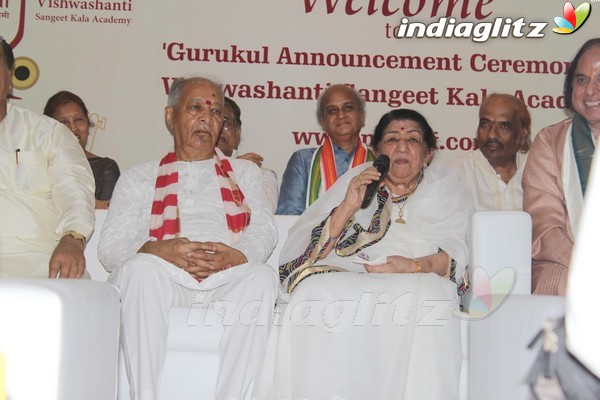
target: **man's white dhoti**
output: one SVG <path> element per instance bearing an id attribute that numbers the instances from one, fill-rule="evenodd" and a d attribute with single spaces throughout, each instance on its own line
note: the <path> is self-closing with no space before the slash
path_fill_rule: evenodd
<path id="1" fill-rule="evenodd" d="M 265 264 L 249 263 L 234 267 L 214 275 L 199 283 L 191 275 L 160 258 L 149 254 L 136 254 L 112 278 L 122 293 L 122 339 L 132 396 L 136 395 L 135 399 L 148 400 L 157 398 L 165 359 L 170 308 L 176 306 L 191 306 L 197 304 L 216 305 L 217 312 L 223 316 L 224 332 L 220 342 L 220 367 L 216 391 L 216 399 L 242 399 L 256 373 L 264 353 L 267 335 L 271 322 L 275 297 L 278 292 L 278 278 L 273 268 Z"/>

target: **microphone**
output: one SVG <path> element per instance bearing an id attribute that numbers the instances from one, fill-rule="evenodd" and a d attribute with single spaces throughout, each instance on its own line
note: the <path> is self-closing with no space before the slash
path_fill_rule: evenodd
<path id="1" fill-rule="evenodd" d="M 384 154 L 380 154 L 374 161 L 373 165 L 381 175 L 379 179 L 375 181 L 373 181 L 367 186 L 361 207 L 362 210 L 368 207 L 372 201 L 372 200 L 380 185 L 381 181 L 383 181 L 387 174 L 390 166 L 390 160 L 388 156 Z"/>

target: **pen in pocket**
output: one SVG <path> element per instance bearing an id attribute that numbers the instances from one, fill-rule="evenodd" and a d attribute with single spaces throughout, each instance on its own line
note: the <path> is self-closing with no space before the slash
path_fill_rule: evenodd
<path id="1" fill-rule="evenodd" d="M 19 164 L 19 156 L 20 148 L 18 148 L 15 150 L 16 164 Z"/>

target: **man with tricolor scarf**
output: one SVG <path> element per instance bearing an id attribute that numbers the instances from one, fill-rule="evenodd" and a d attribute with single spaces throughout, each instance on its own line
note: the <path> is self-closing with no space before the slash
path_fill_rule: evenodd
<path id="1" fill-rule="evenodd" d="M 532 260 L 532 288 L 534 294 L 555 295 L 565 295 L 569 267 L 575 234 L 578 230 L 579 218 L 588 181 L 591 164 L 600 133 L 600 37 L 586 41 L 571 63 L 565 79 L 564 94 L 567 107 L 573 113 L 573 117 L 543 129 L 538 134 L 532 146 L 523 176 L 524 208 L 531 216 L 533 225 Z"/>
<path id="2" fill-rule="evenodd" d="M 347 85 L 339 84 L 330 86 L 319 98 L 317 104 L 317 120 L 326 134 L 323 138 L 323 143 L 320 147 L 303 149 L 294 152 L 288 163 L 282 179 L 278 203 L 277 214 L 294 215 L 299 215 L 323 193 L 329 189 L 341 175 L 351 168 L 362 164 L 375 158 L 371 150 L 361 141 L 360 132 L 365 123 L 365 101 L 359 93 Z"/>
<path id="3" fill-rule="evenodd" d="M 170 307 L 175 306 L 212 306 L 223 311 L 224 333 L 220 342 L 220 360 L 215 399 L 244 399 L 263 356 L 275 299 L 279 292 L 278 278 L 273 268 L 264 263 L 276 244 L 277 234 L 272 215 L 267 208 L 261 184 L 261 170 L 250 161 L 225 157 L 216 145 L 223 122 L 223 96 L 220 86 L 204 78 L 194 77 L 176 80 L 171 87 L 165 112 L 165 123 L 174 140 L 174 148 L 161 159 L 134 167 L 122 174 L 116 186 L 100 239 L 98 255 L 105 268 L 112 272 L 109 279 L 120 289 L 122 306 L 122 345 L 129 381 L 131 399 L 153 400 L 158 397 L 166 352 Z"/>

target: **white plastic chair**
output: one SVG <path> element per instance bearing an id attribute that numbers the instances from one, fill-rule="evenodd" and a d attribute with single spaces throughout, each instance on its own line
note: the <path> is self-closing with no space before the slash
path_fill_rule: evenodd
<path id="1" fill-rule="evenodd" d="M 5 360 L 8 397 L 12 400 L 44 399 L 49 400 L 106 400 L 115 398 L 117 387 L 117 362 L 118 358 L 120 302 L 118 293 L 114 287 L 105 283 L 86 280 L 52 280 L 48 279 L 12 280 L 0 280 L 0 350 Z"/>
<path id="2" fill-rule="evenodd" d="M 516 274 L 516 280 L 512 294 L 531 294 L 531 243 L 532 229 L 531 218 L 528 213 L 521 211 L 480 211 L 475 213 L 472 220 L 470 268 L 471 272 L 478 267 L 484 269 L 490 278 L 502 268 L 513 268 Z M 472 286 L 476 283 L 471 280 Z"/>

